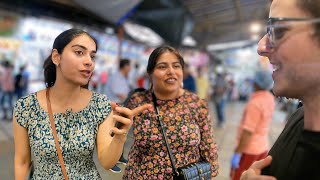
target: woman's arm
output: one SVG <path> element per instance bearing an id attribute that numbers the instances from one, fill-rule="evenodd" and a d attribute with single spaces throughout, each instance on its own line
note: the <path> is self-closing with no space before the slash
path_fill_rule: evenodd
<path id="1" fill-rule="evenodd" d="M 15 179 L 18 180 L 25 180 L 27 176 L 31 162 L 31 153 L 30 149 L 28 133 L 26 128 L 24 128 L 18 124 L 15 117 L 13 119 L 14 140 L 15 147 L 14 164 Z"/>
<path id="2" fill-rule="evenodd" d="M 201 136 L 200 147 L 200 153 L 201 157 L 206 159 L 207 160 L 208 160 L 211 165 L 212 173 L 212 177 L 214 177 L 218 175 L 219 169 L 218 160 L 217 147 L 213 137 L 213 130 L 211 124 L 212 123 L 211 118 L 208 111 L 209 111 L 207 103 L 203 100 L 201 100 L 200 112 L 200 116 L 198 124 L 200 129 Z"/>
<path id="3" fill-rule="evenodd" d="M 239 144 L 236 148 L 235 151 L 237 153 L 242 153 L 245 148 L 246 148 L 250 141 L 253 133 L 252 132 L 245 129 L 243 129 L 240 139 Z"/>
<path id="4" fill-rule="evenodd" d="M 113 111 L 110 114 L 102 124 L 100 124 L 97 135 L 97 150 L 98 158 L 100 163 L 105 169 L 109 169 L 113 167 L 117 162 L 121 155 L 124 144 L 126 140 L 126 135 L 123 133 L 127 133 L 126 129 L 122 129 L 122 133 L 116 132 L 118 133 L 114 132 L 115 134 L 112 138 L 111 135 L 110 135 L 115 124 L 115 121 L 114 116 L 116 116 Z M 126 118 L 124 123 L 125 123 L 130 126 L 131 124 L 131 120 Z"/>

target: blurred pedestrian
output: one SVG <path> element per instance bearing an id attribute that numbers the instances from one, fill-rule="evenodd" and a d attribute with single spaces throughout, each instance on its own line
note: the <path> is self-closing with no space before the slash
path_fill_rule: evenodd
<path id="1" fill-rule="evenodd" d="M 4 71 L 3 62 L 1 60 L 2 60 L 0 55 L 0 98 L 1 100 L 2 98 L 2 81 L 4 80 L 2 80 L 4 76 Z M 0 111 L 2 108 L 1 103 L 0 105 Z"/>
<path id="2" fill-rule="evenodd" d="M 216 109 L 218 123 L 217 121 L 217 127 L 220 128 L 224 127 L 225 119 L 225 107 L 227 96 L 227 90 L 228 86 L 227 81 L 226 81 L 222 71 L 219 70 L 217 73 L 217 77 L 216 77 L 214 86 L 213 95 L 213 99 Z"/>
<path id="3" fill-rule="evenodd" d="M 2 107 L 2 115 L 3 113 L 2 119 L 5 120 L 10 120 L 11 118 L 13 107 L 14 87 L 14 83 L 13 66 L 10 62 L 6 60 L 3 64 L 3 75 L 0 80 L 1 80 L 1 83 L 2 95 L 0 98 L 0 107 Z"/>
<path id="4" fill-rule="evenodd" d="M 99 77 L 100 83 L 100 88 L 101 86 L 100 90 L 100 93 L 105 93 L 105 87 L 108 81 L 108 72 L 105 70 L 103 70 L 100 74 L 100 79 Z"/>
<path id="5" fill-rule="evenodd" d="M 14 83 L 15 89 L 15 94 L 18 100 L 19 99 L 23 96 L 24 89 L 26 85 L 24 84 L 27 83 L 26 80 L 23 75 L 24 70 L 24 66 L 23 66 L 19 68 L 19 72 L 18 73 L 15 77 Z"/>
<path id="6" fill-rule="evenodd" d="M 205 74 L 206 71 L 204 71 L 204 67 L 198 67 L 197 70 L 198 76 L 196 78 L 196 84 L 197 94 L 201 99 L 208 100 L 209 94 L 209 82 L 208 78 Z"/>
<path id="7" fill-rule="evenodd" d="M 23 67 L 22 77 L 24 80 L 24 86 L 22 88 L 22 96 L 24 96 L 28 94 L 29 92 L 29 84 L 30 76 L 30 72 L 29 72 L 27 67 L 28 67 L 26 63 Z"/>
<path id="8" fill-rule="evenodd" d="M 186 62 L 185 65 L 183 73 L 183 88 L 191 92 L 196 93 L 197 93 L 196 86 L 196 82 L 194 77 L 192 76 L 189 65 Z"/>
<path id="9" fill-rule="evenodd" d="M 273 82 L 270 71 L 260 71 L 255 72 L 254 81 L 254 91 L 250 99 L 245 108 L 239 127 L 237 140 L 238 142 L 231 160 L 231 178 L 234 180 L 239 180 L 241 175 L 244 170 L 247 170 L 254 161 L 262 159 L 266 157 L 269 149 L 269 138 L 268 134 L 270 125 L 275 107 L 275 97 L 268 91 L 272 88 Z"/>

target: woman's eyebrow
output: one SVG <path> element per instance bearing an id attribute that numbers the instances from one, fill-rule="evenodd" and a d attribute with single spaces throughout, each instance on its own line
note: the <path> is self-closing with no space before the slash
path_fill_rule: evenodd
<path id="1" fill-rule="evenodd" d="M 77 44 L 71 46 L 74 47 L 79 47 L 85 50 L 87 50 L 89 49 L 85 47 L 85 46 Z M 94 53 L 96 53 L 96 50 L 91 51 Z"/>
<path id="2" fill-rule="evenodd" d="M 164 64 L 169 64 L 166 62 L 160 62 L 155 65 Z"/>

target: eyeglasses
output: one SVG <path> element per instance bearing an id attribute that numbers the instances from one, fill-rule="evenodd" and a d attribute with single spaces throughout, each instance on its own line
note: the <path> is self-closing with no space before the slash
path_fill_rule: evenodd
<path id="1" fill-rule="evenodd" d="M 295 18 L 277 17 L 270 17 L 267 23 L 267 34 L 269 39 L 270 47 L 271 48 L 273 48 L 277 46 L 277 42 L 282 38 L 289 29 L 289 25 L 288 24 L 284 24 L 278 23 L 276 22 L 292 22 L 290 21 L 297 22 L 301 22 L 314 24 L 315 23 L 320 23 L 320 18 Z"/>

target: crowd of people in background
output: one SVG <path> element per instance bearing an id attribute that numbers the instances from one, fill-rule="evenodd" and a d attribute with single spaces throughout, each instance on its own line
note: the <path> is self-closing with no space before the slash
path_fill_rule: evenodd
<path id="1" fill-rule="evenodd" d="M 225 120 L 224 114 L 226 103 L 230 102 L 239 101 L 245 102 L 249 100 L 250 96 L 253 92 L 253 77 L 244 78 L 241 82 L 235 82 L 235 81 L 231 74 L 223 71 L 219 68 L 215 71 L 209 72 L 203 67 L 196 67 L 185 64 L 184 75 L 182 87 L 185 89 L 195 93 L 200 97 L 207 100 L 215 105 L 217 123 L 216 127 L 223 127 Z M 2 61 L 0 67 L 0 117 L 4 120 L 10 120 L 12 117 L 12 111 L 13 105 L 16 100 L 29 93 L 29 87 L 30 82 L 29 78 L 30 74 L 27 70 L 26 66 L 21 66 L 14 73 L 14 65 L 8 61 Z M 148 89 L 150 85 L 149 78 L 147 73 L 139 73 L 139 63 L 131 63 L 130 68 L 126 74 L 126 82 L 123 83 L 120 89 L 121 91 L 126 89 L 126 92 L 136 88 L 141 88 Z M 110 88 L 112 81 L 117 82 L 114 77 L 117 77 L 117 71 L 112 72 L 105 70 L 98 73 L 93 73 L 93 74 L 90 80 L 89 88 L 97 92 L 109 95 L 110 97 L 114 97 Z M 295 99 L 288 99 L 282 98 L 278 101 L 283 104 L 281 109 L 289 115 L 298 107 L 299 101 Z M 210 73 L 214 75 L 214 78 L 210 78 Z M 132 61 L 127 58 L 128 63 Z"/>
<path id="2" fill-rule="evenodd" d="M 26 70 L 26 66 L 21 66 L 19 69 L 18 73 L 14 74 L 14 65 L 9 61 L 5 60 L 1 62 L 0 67 L 0 115 L 1 120 L 11 120 L 12 118 L 13 109 L 13 105 L 15 101 L 28 93 L 29 75 L 29 74 Z"/>

